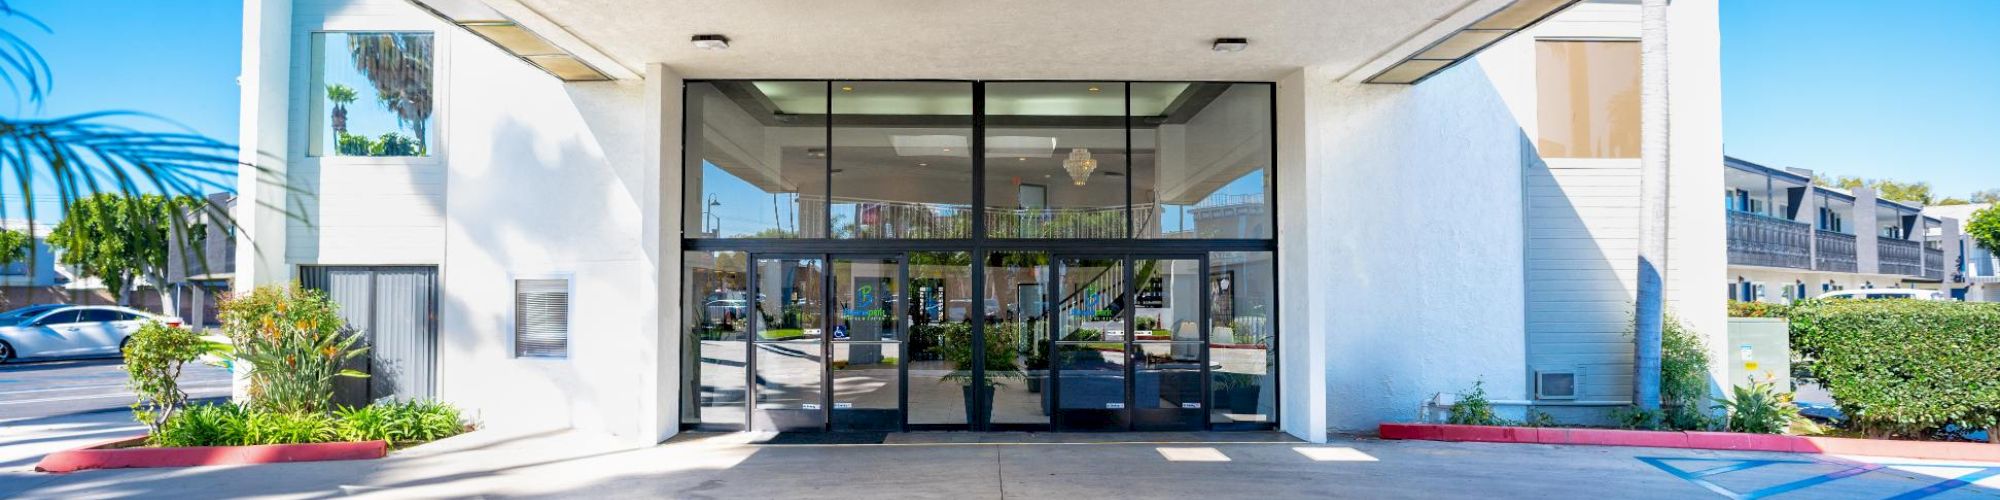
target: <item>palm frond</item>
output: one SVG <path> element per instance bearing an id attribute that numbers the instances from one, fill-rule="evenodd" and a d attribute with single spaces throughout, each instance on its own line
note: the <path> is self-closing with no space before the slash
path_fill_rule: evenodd
<path id="1" fill-rule="evenodd" d="M 52 73 L 48 64 L 33 46 L 4 26 L 0 26 L 0 79 L 11 91 L 25 98 L 29 103 L 40 103 L 52 82 Z M 0 21 L 11 20 L 20 20 L 45 33 L 50 31 L 47 25 L 32 17 L 11 8 L 5 0 L 0 0 Z"/>

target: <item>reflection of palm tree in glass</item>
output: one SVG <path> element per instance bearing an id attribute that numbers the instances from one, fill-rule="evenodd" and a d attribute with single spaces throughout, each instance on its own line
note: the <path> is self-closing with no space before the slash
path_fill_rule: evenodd
<path id="1" fill-rule="evenodd" d="M 374 86 L 379 103 L 394 114 L 399 126 L 406 127 L 413 133 L 419 151 L 427 150 L 427 124 L 432 112 L 432 35 L 428 33 L 355 33 L 348 35 L 348 43 L 355 69 Z"/>
<path id="2" fill-rule="evenodd" d="M 347 134 L 347 105 L 357 101 L 358 93 L 352 88 L 342 84 L 328 84 L 326 90 L 327 98 L 332 103 L 331 116 L 331 126 L 336 138 Z"/>

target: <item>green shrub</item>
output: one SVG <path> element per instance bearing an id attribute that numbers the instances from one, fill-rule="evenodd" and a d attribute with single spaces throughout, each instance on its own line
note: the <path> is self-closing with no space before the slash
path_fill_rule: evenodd
<path id="1" fill-rule="evenodd" d="M 432 441 L 461 433 L 465 429 L 460 412 L 448 404 L 426 401 L 402 403 L 387 402 L 356 408 L 343 408 L 334 414 L 281 412 L 232 403 L 190 406 L 172 416 L 160 431 L 150 436 L 149 445 L 164 447 L 220 446 L 384 440 L 394 444 Z"/>
<path id="2" fill-rule="evenodd" d="M 1728 304 L 1728 316 L 1736 318 L 1784 318 L 1789 314 L 1790 306 L 1782 304 L 1759 302 L 1749 302 L 1730 300 Z"/>
<path id="3" fill-rule="evenodd" d="M 218 352 L 219 346 L 188 330 L 169 326 L 156 321 L 149 321 L 127 339 L 125 347 L 125 366 L 128 376 L 128 385 L 138 398 L 131 407 L 135 419 L 146 424 L 150 434 L 159 434 L 163 427 L 186 402 L 187 394 L 179 388 L 177 381 L 184 365 L 207 353 Z"/>
<path id="4" fill-rule="evenodd" d="M 1856 429 L 1873 435 L 1924 436 L 1950 425 L 1971 429 L 2000 426 L 2000 362 L 2000 304 L 1905 300 L 1809 301 L 1794 307 L 1790 325 L 1793 354 L 1808 362 L 1808 370 L 1828 391 Z"/>
<path id="5" fill-rule="evenodd" d="M 1708 348 L 1700 335 L 1688 327 L 1672 314 L 1667 314 L 1663 321 L 1661 386 L 1662 412 L 1656 415 L 1664 419 L 1659 425 L 1676 430 L 1701 430 L 1715 427 L 1715 420 L 1703 410 L 1710 398 L 1710 361 Z"/>
<path id="6" fill-rule="evenodd" d="M 323 413 L 299 413 L 276 411 L 249 411 L 243 430 L 243 444 L 291 444 L 333 442 L 339 439 L 333 418 Z"/>
<path id="7" fill-rule="evenodd" d="M 361 337 L 347 328 L 337 312 L 337 306 L 322 293 L 297 287 L 260 287 L 249 294 L 225 300 L 220 304 L 223 331 L 232 339 L 235 358 L 248 368 L 250 400 L 262 409 L 295 414 L 323 413 L 330 409 L 335 377 L 366 377 L 361 372 L 341 369 L 343 363 L 363 353 L 366 347 L 356 346 Z"/>
<path id="8" fill-rule="evenodd" d="M 1501 423 L 1483 389 L 1483 381 L 1476 381 L 1469 391 L 1457 393 L 1457 399 L 1451 407 L 1447 419 L 1447 423 L 1461 425 L 1497 425 Z"/>
<path id="9" fill-rule="evenodd" d="M 1782 434 L 1799 414 L 1799 408 L 1794 404 L 1790 393 L 1778 391 L 1770 379 L 1760 381 L 1753 378 L 1748 380 L 1748 385 L 1733 386 L 1730 398 L 1717 398 L 1718 407 L 1724 410 L 1727 417 L 1726 430 L 1733 432 L 1772 434 Z"/>
<path id="10" fill-rule="evenodd" d="M 162 447 L 218 446 L 244 444 L 248 410 L 233 403 L 189 406 L 166 421 L 162 428 L 149 436 L 149 444 Z"/>
<path id="11" fill-rule="evenodd" d="M 1636 407 L 1614 408 L 1609 415 L 1615 426 L 1624 429 L 1654 430 L 1660 428 L 1660 414 L 1656 411 L 1640 409 Z"/>
<path id="12" fill-rule="evenodd" d="M 387 402 L 356 408 L 345 408 L 336 412 L 336 433 L 342 440 L 353 441 L 383 440 L 393 443 L 432 441 L 457 434 L 463 430 L 464 425 L 456 408 L 442 403 L 423 401 L 419 402 L 395 403 Z"/>

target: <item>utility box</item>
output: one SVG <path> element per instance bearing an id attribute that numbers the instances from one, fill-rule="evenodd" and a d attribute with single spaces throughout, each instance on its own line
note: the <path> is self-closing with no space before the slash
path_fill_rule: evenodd
<path id="1" fill-rule="evenodd" d="M 1725 388 L 1749 384 L 1751 379 L 1771 381 L 1777 390 L 1788 393 L 1791 389 L 1791 360 L 1789 338 L 1789 325 L 1787 320 L 1774 318 L 1730 318 L 1727 339 L 1728 370 Z"/>

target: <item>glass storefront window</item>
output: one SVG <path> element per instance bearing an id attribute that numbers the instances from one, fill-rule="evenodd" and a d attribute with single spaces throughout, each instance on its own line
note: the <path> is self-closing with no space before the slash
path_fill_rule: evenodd
<path id="1" fill-rule="evenodd" d="M 1193 83 L 1132 83 L 1133 188 L 1134 235 L 1138 238 L 1211 239 L 1257 239 L 1273 237 L 1269 207 L 1270 175 L 1273 159 L 1272 141 L 1271 86 L 1263 84 Z"/>
<path id="2" fill-rule="evenodd" d="M 683 231 L 688 238 L 817 238 L 825 236 L 826 150 L 826 82 L 717 81 L 688 83 L 685 92 L 684 184 Z"/>
<path id="3" fill-rule="evenodd" d="M 1125 123 L 1125 84 L 1121 82 L 994 82 L 985 87 L 985 188 L 987 236 L 995 238 L 1124 238 L 1127 234 L 1127 141 Z"/>
<path id="4" fill-rule="evenodd" d="M 832 82 L 832 237 L 857 239 L 970 238 L 971 223 L 973 86 L 964 82 L 838 82 Z"/>
<path id="5" fill-rule="evenodd" d="M 745 371 L 750 311 L 747 276 L 747 255 L 742 252 L 687 252 L 683 254 L 684 268 L 682 276 L 687 290 L 683 295 L 682 365 L 684 369 L 681 392 L 682 423 L 689 425 L 713 425 L 738 428 L 745 423 L 746 384 L 748 379 Z"/>
<path id="6" fill-rule="evenodd" d="M 1015 430 L 1172 430 L 1268 428 L 1275 424 L 1276 391 L 1271 189 L 1271 84 L 1252 83 L 845 81 L 690 81 L 686 86 L 684 246 L 684 265 L 683 424 L 779 431 L 942 429 Z"/>
<path id="7" fill-rule="evenodd" d="M 1234 426 L 1265 427 L 1275 423 L 1276 401 L 1276 364 L 1277 326 L 1274 307 L 1276 298 L 1274 253 L 1268 252 L 1216 252 L 1210 254 L 1207 282 L 1210 296 L 1210 338 L 1211 396 L 1210 423 L 1219 428 Z"/>
<path id="8" fill-rule="evenodd" d="M 319 95 L 310 101 L 309 156 L 416 157 L 431 156 L 433 100 L 434 35 L 427 32 L 325 32 L 312 34 L 309 92 Z"/>

